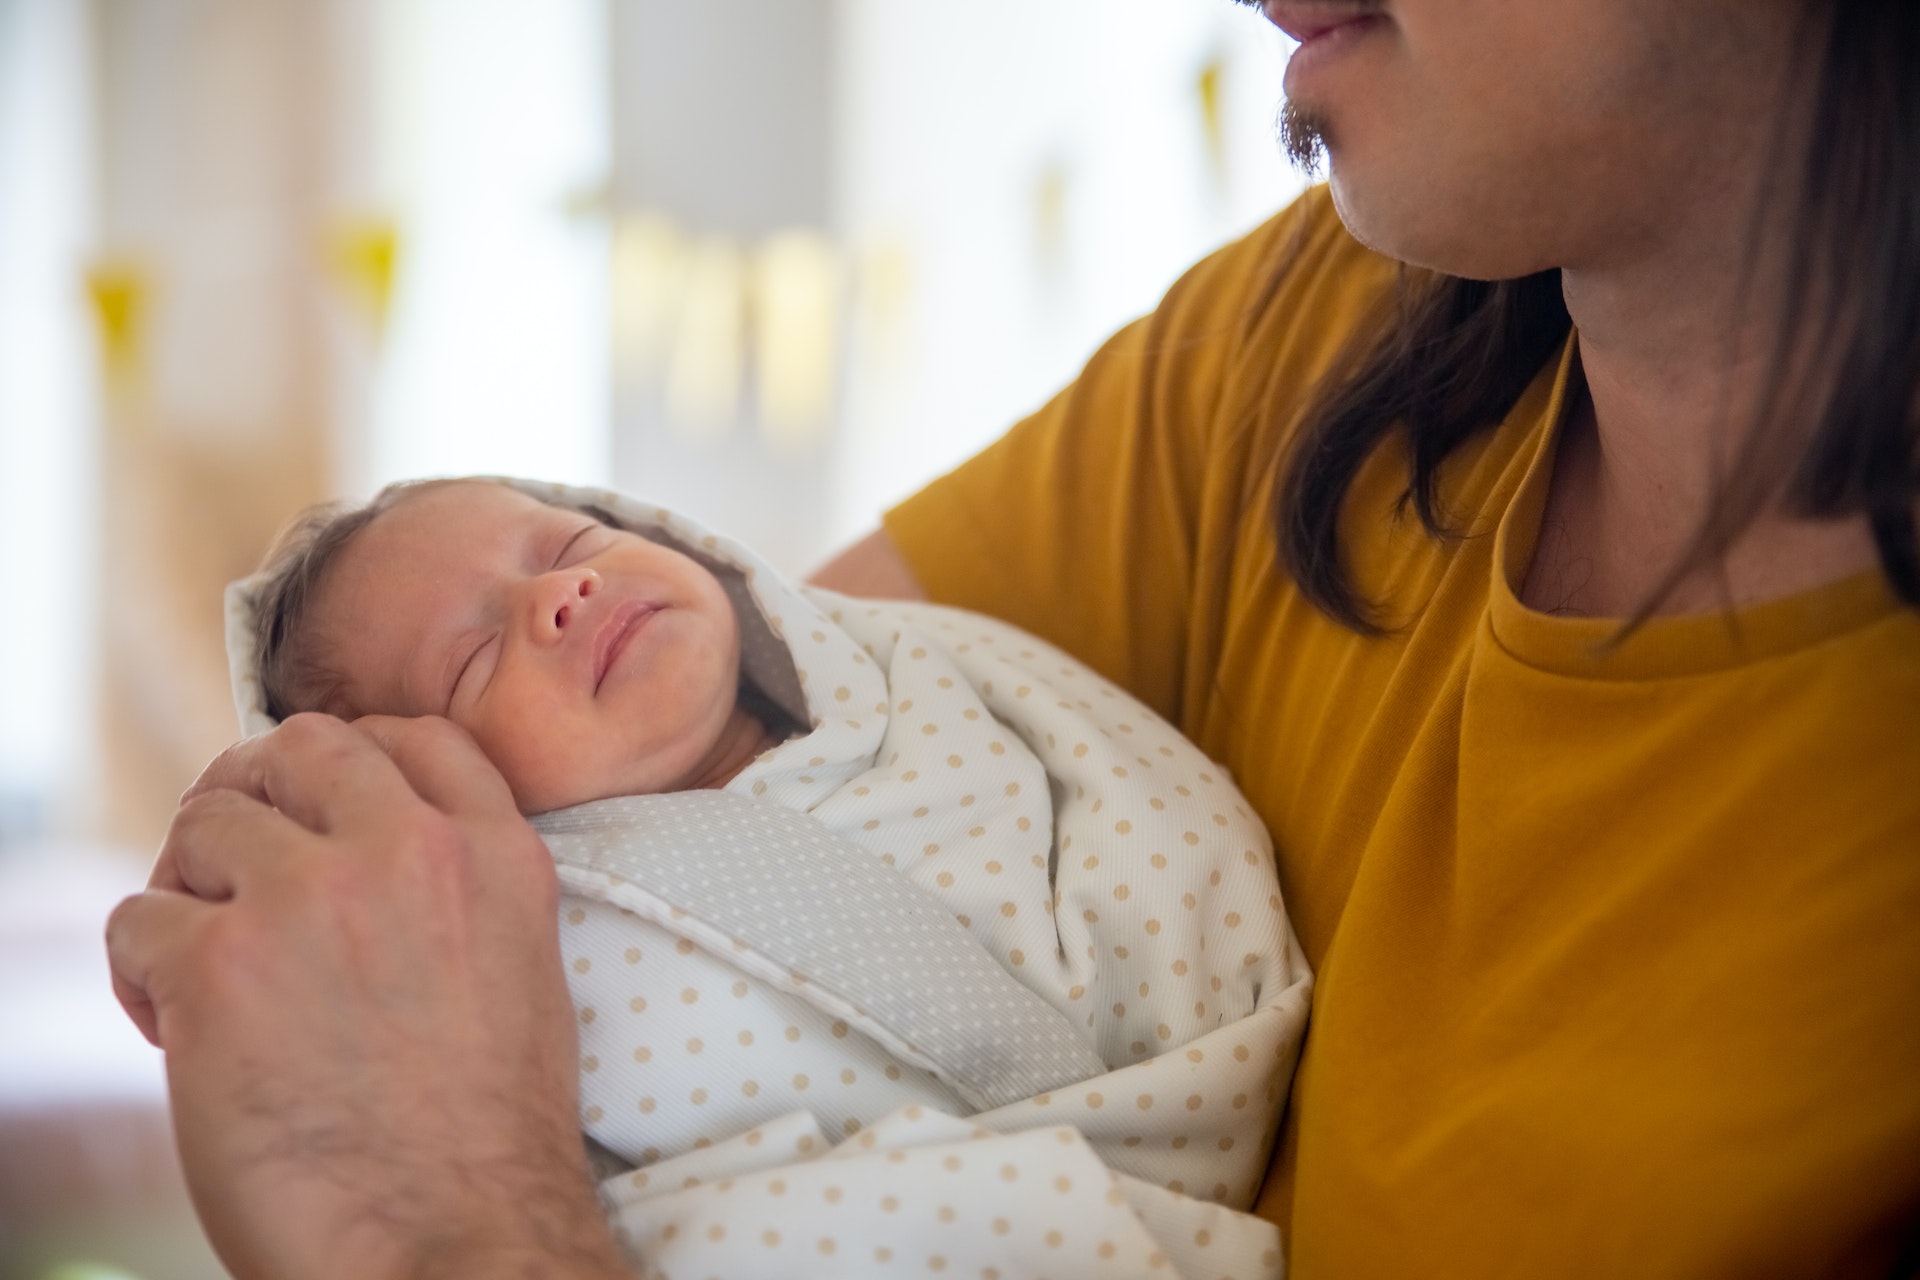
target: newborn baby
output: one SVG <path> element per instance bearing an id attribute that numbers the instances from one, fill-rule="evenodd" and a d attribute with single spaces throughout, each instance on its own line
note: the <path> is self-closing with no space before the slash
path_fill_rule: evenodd
<path id="1" fill-rule="evenodd" d="M 472 733 L 549 843 L 563 876 L 563 946 L 581 1022 L 583 1128 L 630 1163 L 644 1166 L 730 1140 L 800 1110 L 837 1141 L 903 1106 L 922 1104 L 1003 1131 L 1074 1125 L 1110 1165 L 1184 1193 L 1244 1208 L 1251 1202 L 1303 1029 L 1310 979 L 1285 921 L 1266 835 L 1224 775 L 1153 713 L 1057 650 L 994 620 L 934 606 L 857 601 L 787 583 L 750 553 L 671 514 L 612 494 L 489 479 L 395 486 L 358 511 L 313 513 L 284 534 L 262 574 L 230 591 L 230 637 L 243 722 L 253 731 L 296 711 L 445 716 Z"/>
<path id="2" fill-rule="evenodd" d="M 506 779 L 522 812 L 532 815 L 610 796 L 721 787 L 795 727 L 740 698 L 740 633 L 733 607 L 713 572 L 674 549 L 615 527 L 597 514 L 550 505 L 496 482 L 426 482 L 389 489 L 368 506 L 345 514 L 315 513 L 294 524 L 269 556 L 271 570 L 258 602 L 260 679 L 269 715 L 316 709 L 350 720 L 366 714 L 446 717 L 466 729 Z"/>

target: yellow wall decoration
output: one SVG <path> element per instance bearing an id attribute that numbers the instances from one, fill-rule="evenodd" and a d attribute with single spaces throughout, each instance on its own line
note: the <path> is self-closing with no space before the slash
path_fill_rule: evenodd
<path id="1" fill-rule="evenodd" d="M 366 320 L 376 340 L 383 336 L 391 308 L 397 273 L 400 242 L 398 228 L 392 219 L 373 216 L 340 219 L 324 233 L 324 257 L 329 273 L 356 311 Z"/>
<path id="2" fill-rule="evenodd" d="M 916 261 L 912 240 L 903 230 L 882 230 L 859 247 L 852 273 L 852 341 L 857 345 L 865 383 L 879 394 L 896 395 L 910 371 L 913 338 Z"/>
<path id="3" fill-rule="evenodd" d="M 849 268 L 841 248 L 820 230 L 789 227 L 756 240 L 689 230 L 658 209 L 638 208 L 612 214 L 609 261 L 614 380 L 621 396 L 656 395 L 673 430 L 692 441 L 723 438 L 740 416 L 750 368 L 762 438 L 773 448 L 793 454 L 819 448 L 836 412 L 847 306 Z M 898 329 L 911 276 L 902 247 L 889 244 L 876 273 L 872 262 L 862 261 L 862 301 L 883 330 Z"/>
<path id="4" fill-rule="evenodd" d="M 692 242 L 686 256 L 682 300 L 666 371 L 665 399 L 669 417 L 681 432 L 691 438 L 714 438 L 726 434 L 738 412 L 745 369 L 747 267 L 745 255 L 737 244 L 724 236 L 707 236 Z"/>
<path id="5" fill-rule="evenodd" d="M 766 438 L 775 445 L 798 449 L 815 443 L 829 424 L 839 359 L 840 267 L 837 253 L 824 235 L 809 230 L 789 230 L 772 235 L 758 247 L 755 259 L 753 306 L 754 343 L 761 424 Z"/>
<path id="6" fill-rule="evenodd" d="M 667 358 L 685 290 L 688 261 L 687 239 L 671 219 L 657 212 L 645 211 L 623 215 L 614 222 L 612 245 L 612 332 L 614 373 L 621 390 L 631 392 L 654 385 Z"/>
<path id="7" fill-rule="evenodd" d="M 143 382 L 149 359 L 149 331 L 153 289 L 151 272 L 137 257 L 102 258 L 86 271 L 85 283 L 95 323 L 104 380 L 110 400 L 123 401 Z"/>
<path id="8" fill-rule="evenodd" d="M 1057 272 L 1064 267 L 1068 252 L 1068 202 L 1070 177 L 1066 162 L 1056 157 L 1043 162 L 1033 178 L 1032 201 L 1035 255 L 1038 266 L 1045 272 Z"/>
<path id="9" fill-rule="evenodd" d="M 1227 172 L 1227 158 L 1222 96 L 1224 61 L 1218 54 L 1205 63 L 1196 76 L 1195 91 L 1199 107 L 1203 136 L 1203 145 L 1214 180 L 1224 186 Z"/>

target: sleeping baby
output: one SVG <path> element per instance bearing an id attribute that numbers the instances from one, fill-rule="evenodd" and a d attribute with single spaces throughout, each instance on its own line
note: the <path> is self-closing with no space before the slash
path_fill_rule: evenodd
<path id="1" fill-rule="evenodd" d="M 229 638 L 243 723 L 251 732 L 298 711 L 445 717 L 464 727 L 498 768 L 553 853 L 562 879 L 562 947 L 580 1023 L 582 1128 L 647 1182 L 649 1173 L 806 1116 L 801 1149 L 863 1139 L 884 1116 L 925 1109 L 1000 1134 L 1071 1125 L 1109 1167 L 1187 1196 L 1244 1210 L 1255 1193 L 1302 1034 L 1310 979 L 1284 915 L 1266 835 L 1226 776 L 1147 708 L 1058 650 L 995 620 L 932 605 L 855 600 L 787 582 L 751 553 L 673 514 L 608 492 L 476 478 L 391 486 L 364 508 L 310 512 L 281 537 L 261 574 L 229 590 Z"/>

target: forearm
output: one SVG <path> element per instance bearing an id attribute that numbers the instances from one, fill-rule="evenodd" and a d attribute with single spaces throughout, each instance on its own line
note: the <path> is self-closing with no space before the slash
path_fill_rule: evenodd
<path id="1" fill-rule="evenodd" d="M 582 1180 L 545 1187 L 528 1197 L 494 1206 L 492 1229 L 454 1239 L 446 1239 L 420 1253 L 403 1273 L 405 1280 L 632 1280 L 632 1274 L 609 1234 L 607 1224 L 589 1183 Z"/>
<path id="2" fill-rule="evenodd" d="M 923 600 L 928 598 L 906 561 L 883 530 L 875 530 L 816 569 L 807 579 L 809 584 L 851 596 L 876 599 Z"/>

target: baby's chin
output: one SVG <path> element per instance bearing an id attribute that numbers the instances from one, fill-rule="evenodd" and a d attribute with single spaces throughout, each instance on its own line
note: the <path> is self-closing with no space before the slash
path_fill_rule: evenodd
<path id="1" fill-rule="evenodd" d="M 729 702 L 713 724 L 698 726 L 699 732 L 684 732 L 669 743 L 637 747 L 601 742 L 571 751 L 550 742 L 545 750 L 527 750 L 524 743 L 487 754 L 508 785 L 520 814 L 529 818 L 595 801 L 619 797 L 664 794 L 699 789 L 720 789 L 758 756 L 766 730 L 736 702 Z"/>
<path id="2" fill-rule="evenodd" d="M 560 795 L 524 794 L 516 787 L 514 791 L 516 806 L 522 816 L 530 819 L 546 814 L 573 807 L 602 797 L 588 794 L 576 795 Z"/>
<path id="3" fill-rule="evenodd" d="M 583 788 L 566 788 L 558 786 L 550 780 L 530 780 L 517 778 L 508 773 L 505 777 L 513 796 L 516 806 L 523 817 L 530 818 L 572 807 L 601 797 L 589 793 Z"/>
<path id="4" fill-rule="evenodd" d="M 665 788 L 645 785 L 643 780 L 623 779 L 617 784 L 610 783 L 595 787 L 547 779 L 528 780 L 515 777 L 511 772 L 503 772 L 519 811 L 524 817 L 531 818 L 599 800 L 631 795 L 657 794 L 663 791 L 682 789 L 675 787 Z"/>
<path id="5" fill-rule="evenodd" d="M 641 793 L 649 789 L 639 784 L 644 782 L 597 754 L 583 750 L 567 751 L 564 746 L 549 743 L 544 750 L 509 749 L 486 752 L 508 786 L 520 814 L 530 818 L 612 796 Z"/>

